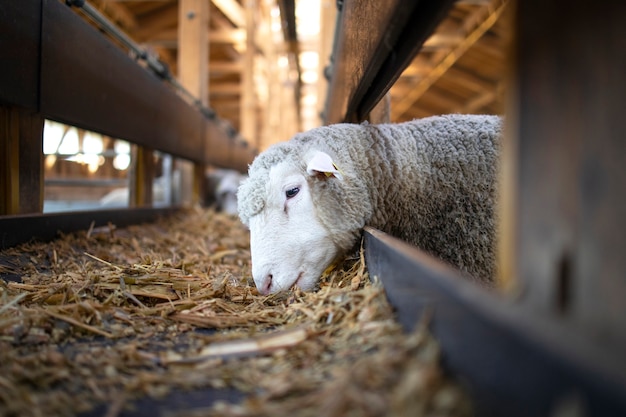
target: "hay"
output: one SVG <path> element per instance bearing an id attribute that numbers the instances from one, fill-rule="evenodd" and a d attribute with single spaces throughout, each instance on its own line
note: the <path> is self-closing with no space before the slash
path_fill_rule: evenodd
<path id="1" fill-rule="evenodd" d="M 414 334 L 404 335 L 379 285 L 371 284 L 361 255 L 326 273 L 318 291 L 306 294 L 298 290 L 267 296 L 259 296 L 250 277 L 248 233 L 235 217 L 195 208 L 152 224 L 119 229 L 113 225 L 68 235 L 49 243 L 31 243 L 0 252 L 0 276 L 14 281 L 0 280 L 0 415 L 74 415 L 107 404 L 107 415 L 117 415 L 139 398 L 161 398 L 177 390 L 234 388 L 247 394 L 240 404 L 215 403 L 212 407 L 198 409 L 191 404 L 174 415 L 260 416 L 264 415 L 325 416 L 439 415 L 470 416 L 470 404 L 460 388 L 445 378 L 439 366 L 439 349 L 423 326 Z"/>

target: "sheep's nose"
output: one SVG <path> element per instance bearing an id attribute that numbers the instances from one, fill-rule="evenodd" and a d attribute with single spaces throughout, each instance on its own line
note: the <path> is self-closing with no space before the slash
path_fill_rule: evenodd
<path id="1" fill-rule="evenodd" d="M 270 289 L 272 284 L 273 275 L 271 274 L 267 274 L 261 281 L 257 286 L 259 293 L 263 295 L 266 295 L 270 293 Z"/>

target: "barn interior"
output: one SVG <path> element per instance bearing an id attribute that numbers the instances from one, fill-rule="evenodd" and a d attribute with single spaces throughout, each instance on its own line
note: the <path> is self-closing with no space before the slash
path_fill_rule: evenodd
<path id="1" fill-rule="evenodd" d="M 621 167 L 624 96 L 626 6 L 618 2 L 596 7 L 580 1 L 447 0 L 443 1 L 217 0 L 42 0 L 0 3 L 0 122 L 2 163 L 0 167 L 0 339 L 5 353 L 0 406 L 5 413 L 43 412 L 47 400 L 56 414 L 112 415 L 283 415 L 379 415 L 416 413 L 444 415 L 538 415 L 615 416 L 626 414 L 626 297 L 624 171 Z M 242 175 L 257 154 L 303 130 L 336 123 L 394 123 L 449 113 L 504 115 L 506 127 L 502 148 L 500 181 L 498 287 L 489 291 L 459 279 L 457 271 L 445 269 L 418 250 L 373 229 L 364 231 L 364 246 L 356 265 L 330 273 L 317 294 L 292 293 L 282 298 L 262 297 L 251 282 L 247 233 L 234 214 L 218 213 L 215 180 L 226 173 Z M 67 372 L 89 375 L 70 385 Z M 347 341 L 343 351 L 335 347 L 334 334 Z M 107 360 L 88 362 L 90 352 Z M 318 363 L 319 374 L 302 371 Z M 382 281 L 383 292 L 369 280 Z"/>

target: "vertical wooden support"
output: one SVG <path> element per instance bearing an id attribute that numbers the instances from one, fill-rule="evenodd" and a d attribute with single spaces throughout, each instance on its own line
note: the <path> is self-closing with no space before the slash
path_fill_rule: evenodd
<path id="1" fill-rule="evenodd" d="M 153 180 L 155 176 L 154 151 L 145 147 L 134 145 L 132 148 L 132 159 L 129 204 L 132 207 L 151 206 L 153 202 Z"/>
<path id="2" fill-rule="evenodd" d="M 592 6 L 584 0 L 534 1 L 517 1 L 515 48 L 516 78 L 513 86 L 518 102 L 509 110 L 511 150 L 514 163 L 503 187 L 515 191 L 505 196 L 504 207 L 514 207 L 518 215 L 505 217 L 503 228 L 509 232 L 502 257 L 512 264 L 502 269 L 516 275 L 527 306 L 533 310 L 559 314 L 607 341 L 626 340 L 626 221 L 626 177 L 624 168 L 626 120 L 623 113 L 626 106 L 626 57 L 625 51 L 626 27 L 623 22 L 626 11 L 626 2 L 608 2 Z"/>
<path id="3" fill-rule="evenodd" d="M 319 64 L 318 72 L 317 95 L 318 102 L 317 105 L 319 114 L 323 113 L 325 107 L 329 81 L 327 74 L 330 78 L 332 67 L 331 59 L 333 44 L 337 22 L 337 2 L 333 0 L 322 0 L 320 6 L 320 34 L 318 50 Z"/>
<path id="4" fill-rule="evenodd" d="M 11 214 L 40 213 L 43 208 L 43 118 L 38 114 L 25 109 L 10 107 L 0 107 L 0 215 Z"/>
<path id="5" fill-rule="evenodd" d="M 260 148 L 259 138 L 256 127 L 257 123 L 256 104 L 256 96 L 254 82 L 255 58 L 255 0 L 245 0 L 246 28 L 246 49 L 243 55 L 242 84 L 240 113 L 240 131 L 243 137 L 251 143 L 258 149 Z"/>
<path id="6" fill-rule="evenodd" d="M 205 0 L 180 0 L 179 5 L 179 30 L 178 77 L 182 85 L 196 97 L 200 100 L 203 105 L 208 105 L 208 80 L 209 44 L 208 40 L 209 22 L 209 2 Z M 193 173 L 188 173 L 182 178 L 191 178 L 191 188 L 192 204 L 201 203 L 204 192 L 204 173 L 206 168 L 205 164 L 196 163 L 193 167 Z M 205 150 L 198 149 L 199 154 Z M 186 186 L 183 182 L 182 187 Z"/>
<path id="7" fill-rule="evenodd" d="M 385 95 L 375 107 L 370 111 L 368 119 L 369 122 L 374 124 L 385 123 L 389 123 L 391 111 L 390 112 L 391 102 L 391 97 L 389 92 L 385 94 Z"/>

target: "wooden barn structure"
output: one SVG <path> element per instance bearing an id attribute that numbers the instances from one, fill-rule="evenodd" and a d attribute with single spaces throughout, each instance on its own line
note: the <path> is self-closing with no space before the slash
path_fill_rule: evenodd
<path id="1" fill-rule="evenodd" d="M 121 226 L 149 220 L 178 209 L 177 204 L 154 205 L 154 178 L 163 173 L 163 155 L 171 156 L 180 165 L 187 197 L 179 201 L 184 206 L 202 201 L 206 169 L 227 168 L 244 172 L 257 153 L 305 128 L 340 122 L 396 122 L 443 113 L 504 113 L 507 124 L 501 164 L 499 293 L 489 293 L 457 278 L 457 274 L 413 247 L 371 228 L 365 231 L 365 257 L 370 274 L 384 276 L 383 285 L 401 323 L 410 330 L 425 312 L 432 313 L 431 328 L 442 346 L 447 370 L 468 381 L 478 405 L 478 415 L 555 416 L 573 404 L 575 416 L 626 416 L 626 172 L 624 168 L 626 119 L 620 114 L 626 101 L 626 2 L 467 0 L 421 1 L 195 0 L 129 1 L 122 0 L 1 2 L 0 8 L 0 250 L 34 239 L 51 239 L 64 232 L 114 223 Z M 60 184 L 72 189 L 72 168 L 55 168 L 44 152 L 44 125 L 50 121 L 79 129 L 80 145 L 86 131 L 103 135 L 103 171 L 118 138 L 131 144 L 128 180 L 88 174 L 80 180 L 85 187 L 128 185 L 129 208 L 44 214 L 45 188 Z M 318 8 L 301 11 L 305 2 Z"/>

